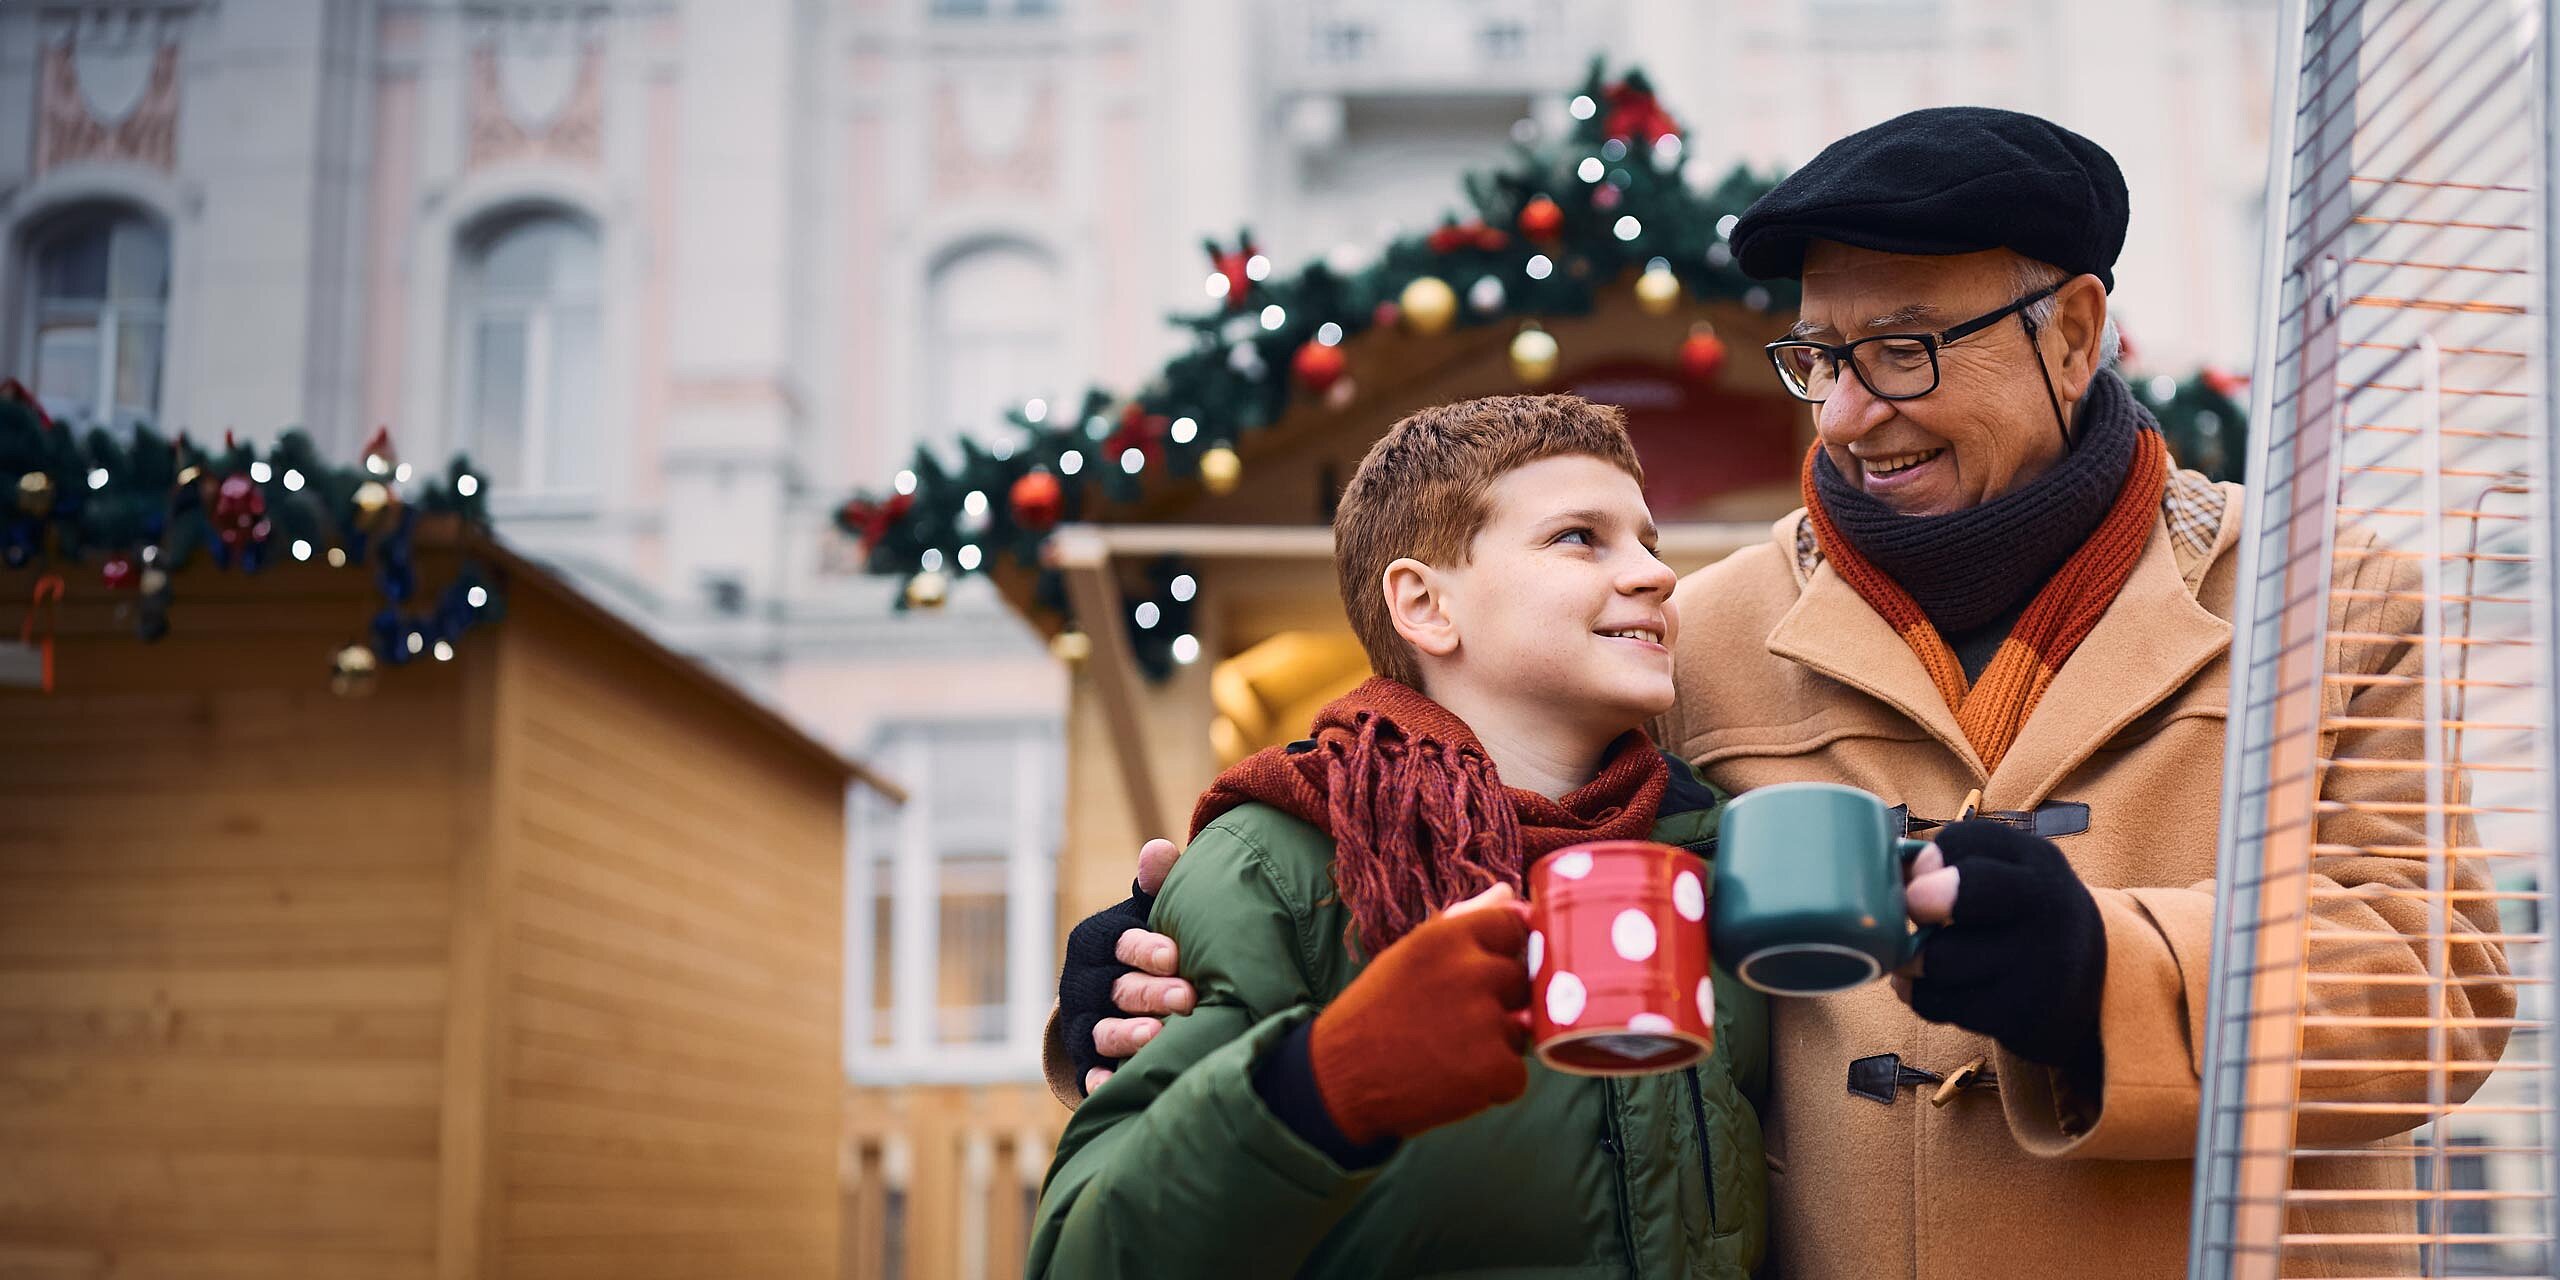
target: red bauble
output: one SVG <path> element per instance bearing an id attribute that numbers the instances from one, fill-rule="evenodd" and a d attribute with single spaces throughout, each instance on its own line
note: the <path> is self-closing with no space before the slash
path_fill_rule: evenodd
<path id="1" fill-rule="evenodd" d="M 851 500 L 839 511 L 839 522 L 858 537 L 866 557 L 874 550 L 889 530 L 907 515 L 912 508 L 914 500 L 911 494 L 896 494 L 877 504 L 859 499 Z"/>
<path id="2" fill-rule="evenodd" d="M 1714 380 L 1726 363 L 1727 351 L 1725 344 L 1712 331 L 1700 330 L 1691 333 L 1681 344 L 1679 358 L 1683 373 L 1693 381 L 1704 384 Z"/>
<path id="3" fill-rule="evenodd" d="M 1054 526 L 1063 514 L 1063 488 L 1057 476 L 1045 470 L 1024 472 L 1012 485 L 1009 496 L 1010 507 L 1017 525 L 1034 532 L 1044 532 Z"/>
<path id="4" fill-rule="evenodd" d="M 1606 137 L 1631 140 L 1651 144 L 1666 135 L 1674 135 L 1680 132 L 1678 124 L 1660 105 L 1649 88 L 1630 81 L 1623 81 L 1605 88 L 1604 96 L 1609 109 L 1602 128 Z"/>
<path id="5" fill-rule="evenodd" d="M 1522 208 L 1518 220 L 1518 228 L 1523 235 L 1541 242 L 1552 241 L 1562 233 L 1565 215 L 1559 205 L 1548 197 L 1542 195 L 1532 199 Z"/>
<path id="6" fill-rule="evenodd" d="M 1118 466 L 1123 455 L 1131 449 L 1139 451 L 1147 465 L 1159 462 L 1171 419 L 1164 415 L 1148 413 L 1141 402 L 1132 401 L 1124 408 L 1119 427 L 1101 442 L 1102 457 L 1112 465 Z"/>
<path id="7" fill-rule="evenodd" d="M 138 570 L 132 558 L 121 553 L 108 556 L 101 566 L 101 579 L 107 590 L 120 592 L 137 588 L 139 584 Z"/>
<path id="8" fill-rule="evenodd" d="M 2201 380 L 2210 391 L 2227 399 L 2237 400 L 2245 393 L 2249 383 L 2248 375 L 2236 374 L 2217 366 L 2208 365 L 2201 372 Z"/>
<path id="9" fill-rule="evenodd" d="M 217 488 L 210 520 L 217 536 L 226 548 L 236 550 L 246 544 L 264 543 L 270 531 L 263 488 L 246 474 L 235 473 L 224 478 Z"/>
<path id="10" fill-rule="evenodd" d="M 1299 381 L 1311 391 L 1322 393 L 1340 379 L 1347 367 L 1347 358 L 1339 346 L 1310 341 L 1299 348 L 1292 358 L 1292 370 Z"/>

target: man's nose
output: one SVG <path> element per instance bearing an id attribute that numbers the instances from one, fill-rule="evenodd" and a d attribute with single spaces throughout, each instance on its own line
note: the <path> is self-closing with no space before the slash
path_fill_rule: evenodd
<path id="1" fill-rule="evenodd" d="M 1877 398 L 1851 369 L 1844 367 L 1828 397 L 1815 408 L 1817 434 L 1825 445 L 1844 447 L 1864 437 L 1890 418 L 1894 411 L 1891 402 Z"/>

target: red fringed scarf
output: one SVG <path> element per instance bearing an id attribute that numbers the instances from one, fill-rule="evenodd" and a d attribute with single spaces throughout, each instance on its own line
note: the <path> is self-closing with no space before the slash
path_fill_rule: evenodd
<path id="1" fill-rule="evenodd" d="M 1814 469 L 1819 443 L 1808 453 L 1801 477 L 1803 500 L 1820 549 L 1832 566 L 1898 633 L 1919 659 L 1987 769 L 1996 769 L 2059 668 L 2097 623 L 2131 573 L 2156 522 L 2167 475 L 2167 452 L 2157 430 L 2140 430 L 2127 477 L 2102 524 L 2037 593 L 1976 683 L 1970 684 L 1958 659 L 1911 596 L 1864 558 L 1835 529 L 1817 493 Z"/>
<path id="2" fill-rule="evenodd" d="M 1503 882 L 1521 889 L 1526 867 L 1538 857 L 1571 844 L 1647 837 L 1668 782 L 1668 768 L 1643 731 L 1631 731 L 1613 743 L 1596 778 L 1558 800 L 1504 786 L 1471 729 L 1455 715 L 1408 685 L 1374 677 L 1322 710 L 1314 723 L 1315 749 L 1294 753 L 1278 747 L 1259 752 L 1225 772 L 1200 799 L 1191 822 L 1192 837 L 1227 810 L 1258 800 L 1323 830 L 1335 842 L 1334 875 L 1361 950 L 1374 956 L 1439 909 Z"/>

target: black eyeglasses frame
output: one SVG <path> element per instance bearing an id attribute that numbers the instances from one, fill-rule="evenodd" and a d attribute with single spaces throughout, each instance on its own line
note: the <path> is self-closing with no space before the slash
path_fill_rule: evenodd
<path id="1" fill-rule="evenodd" d="M 1807 339 L 1783 339 L 1766 344 L 1764 348 L 1783 385 L 1795 399 L 1820 405 L 1829 397 L 1817 397 L 1800 388 L 1786 366 L 1783 352 L 1789 349 L 1809 349 L 1828 357 L 1836 367 L 1846 367 L 1878 400 L 1905 401 L 1924 397 L 1939 388 L 1941 376 L 1938 352 L 1942 347 L 1984 331 L 2012 314 L 2020 314 L 2032 343 L 2035 337 L 2035 324 L 2022 314 L 2026 308 L 2056 294 L 2067 280 L 2044 287 L 1993 310 L 1938 332 L 1904 332 L 1877 334 L 1840 344 L 1826 344 Z M 1930 359 L 1930 380 L 1926 389 L 1890 395 L 1876 388 L 1854 356 L 1857 347 L 1891 341 L 1920 342 Z"/>

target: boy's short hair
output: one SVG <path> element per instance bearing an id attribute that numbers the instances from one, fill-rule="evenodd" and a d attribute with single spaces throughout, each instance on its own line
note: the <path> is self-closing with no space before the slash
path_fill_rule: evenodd
<path id="1" fill-rule="evenodd" d="M 1405 556 L 1436 566 L 1465 564 L 1474 538 L 1491 518 L 1488 491 L 1499 478 L 1529 463 L 1556 456 L 1591 456 L 1618 467 L 1642 484 L 1643 473 L 1617 407 L 1559 395 L 1486 397 L 1422 409 L 1397 422 L 1370 449 L 1341 495 L 1332 524 L 1339 586 L 1349 620 L 1376 673 L 1420 689 L 1422 682 L 1418 654 L 1394 629 L 1382 591 L 1384 569 Z"/>

